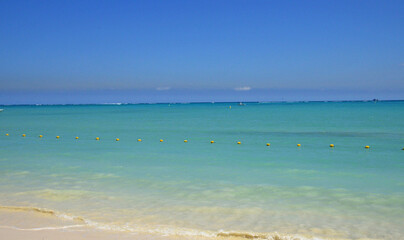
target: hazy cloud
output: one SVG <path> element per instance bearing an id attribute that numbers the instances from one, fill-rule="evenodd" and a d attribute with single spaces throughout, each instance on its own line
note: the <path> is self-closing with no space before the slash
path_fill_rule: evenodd
<path id="1" fill-rule="evenodd" d="M 251 87 L 247 86 L 243 86 L 245 87 L 240 87 L 234 88 L 234 90 L 239 91 L 247 91 L 251 90 Z"/>

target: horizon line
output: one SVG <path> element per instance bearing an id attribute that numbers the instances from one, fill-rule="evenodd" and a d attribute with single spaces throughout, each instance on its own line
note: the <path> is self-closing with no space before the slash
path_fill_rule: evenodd
<path id="1" fill-rule="evenodd" d="M 283 103 L 323 103 L 332 102 L 336 103 L 351 102 L 400 102 L 404 101 L 404 99 L 396 100 L 392 99 L 388 100 L 370 99 L 362 100 L 310 100 L 288 101 L 208 101 L 186 102 L 137 102 L 118 103 L 120 102 L 114 103 L 71 103 L 61 104 L 63 103 L 48 104 L 44 103 L 44 104 L 39 103 L 25 104 L 0 104 L 0 106 L 71 106 L 94 105 L 113 105 L 117 106 L 122 105 L 139 105 L 172 104 L 222 104 L 226 103 L 235 104 L 245 103 L 250 104 L 260 104 Z"/>

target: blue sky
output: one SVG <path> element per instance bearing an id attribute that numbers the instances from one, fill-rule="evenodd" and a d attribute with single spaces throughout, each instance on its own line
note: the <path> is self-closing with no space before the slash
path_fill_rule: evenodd
<path id="1" fill-rule="evenodd" d="M 25 1 L 1 0 L 0 5 L 0 104 L 21 103 L 83 103 L 94 102 L 214 101 L 329 100 L 378 98 L 385 99 L 404 99 L 404 1 L 235 1 L 216 0 L 190 1 Z"/>

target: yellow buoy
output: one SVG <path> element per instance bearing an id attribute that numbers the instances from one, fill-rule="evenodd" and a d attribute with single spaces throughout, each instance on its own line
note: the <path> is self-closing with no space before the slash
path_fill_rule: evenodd
<path id="1" fill-rule="evenodd" d="M 163 142 L 163 139 L 158 140 L 161 142 Z"/>
<path id="2" fill-rule="evenodd" d="M 213 140 L 209 142 L 212 144 L 215 143 Z"/>
<path id="3" fill-rule="evenodd" d="M 100 140 L 100 138 L 98 137 L 96 137 L 95 140 Z"/>
<path id="4" fill-rule="evenodd" d="M 26 134 L 22 134 L 22 137 L 26 137 Z"/>
<path id="5" fill-rule="evenodd" d="M 143 140 L 141 139 L 136 140 L 139 142 L 140 142 Z"/>
<path id="6" fill-rule="evenodd" d="M 270 146 L 270 143 L 266 143 L 266 146 Z"/>
<path id="7" fill-rule="evenodd" d="M 231 109 L 231 106 L 228 107 Z"/>
<path id="8" fill-rule="evenodd" d="M 44 135 L 39 135 L 39 138 L 42 138 L 43 136 Z"/>
<path id="9" fill-rule="evenodd" d="M 330 147 L 334 147 L 334 144 L 330 144 Z"/>
<path id="10" fill-rule="evenodd" d="M 4 135 L 9 136 L 9 134 L 7 133 Z"/>
<path id="11" fill-rule="evenodd" d="M 240 140 L 238 143 L 237 141 L 237 144 L 241 144 Z"/>
<path id="12" fill-rule="evenodd" d="M 79 139 L 79 137 L 75 137 L 75 139 Z"/>
<path id="13" fill-rule="evenodd" d="M 58 139 L 61 137 L 57 136 L 55 137 Z"/>
<path id="14" fill-rule="evenodd" d="M 297 144 L 297 147 L 300 147 L 301 145 L 302 144 Z"/>
<path id="15" fill-rule="evenodd" d="M 120 141 L 120 139 L 118 138 L 116 138 L 116 141 Z"/>
<path id="16" fill-rule="evenodd" d="M 185 143 L 189 142 L 187 141 L 189 140 L 184 140 Z"/>
<path id="17" fill-rule="evenodd" d="M 364 147 L 367 149 L 369 149 L 371 147 L 367 145 L 367 146 Z"/>

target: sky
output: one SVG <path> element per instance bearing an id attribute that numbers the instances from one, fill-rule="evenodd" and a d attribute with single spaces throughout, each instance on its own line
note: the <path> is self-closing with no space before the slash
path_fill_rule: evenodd
<path id="1" fill-rule="evenodd" d="M 111 0 L 83 1 L 40 1 L 0 0 L 0 104 L 143 102 L 242 101 L 354 100 L 369 99 L 404 99 L 404 1 L 342 1 L 304 0 L 300 1 L 214 0 L 115 1 Z"/>

